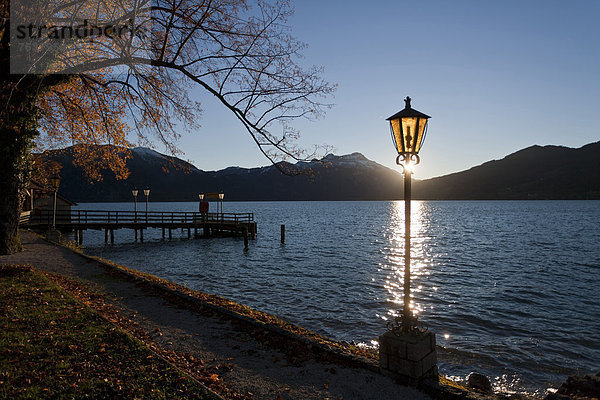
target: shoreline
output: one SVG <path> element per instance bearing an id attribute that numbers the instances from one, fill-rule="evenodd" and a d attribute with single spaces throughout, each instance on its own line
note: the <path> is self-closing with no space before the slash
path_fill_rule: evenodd
<path id="1" fill-rule="evenodd" d="M 230 326 L 228 333 L 231 333 L 232 328 L 249 332 L 254 339 L 266 344 L 272 350 L 285 351 L 289 354 L 303 354 L 303 361 L 329 363 L 344 368 L 356 369 L 379 375 L 378 358 L 375 352 L 350 347 L 288 322 L 276 316 L 259 311 L 219 296 L 205 294 L 174 283 L 170 281 L 95 257 L 86 255 L 65 245 L 45 242 L 49 245 L 68 251 L 86 264 L 94 263 L 118 279 L 124 279 L 145 291 L 145 296 L 157 296 L 188 311 L 200 313 L 216 314 L 221 319 L 227 320 Z M 442 379 L 441 384 L 427 383 L 418 388 L 434 398 L 452 399 L 457 398 L 467 399 L 526 398 L 521 396 L 516 397 L 501 393 L 486 395 L 471 391 L 454 382 Z M 412 388 L 396 385 L 398 390 Z M 325 388 L 332 385 L 325 384 Z M 39 242 L 40 237 L 36 235 Z M 2 256 L 0 262 L 4 261 Z"/>

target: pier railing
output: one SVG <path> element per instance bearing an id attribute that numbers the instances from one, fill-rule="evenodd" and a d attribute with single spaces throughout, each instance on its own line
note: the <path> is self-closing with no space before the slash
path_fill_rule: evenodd
<path id="1" fill-rule="evenodd" d="M 250 223 L 254 221 L 254 213 L 211 213 L 189 212 L 137 211 L 79 210 L 56 210 L 56 225 L 63 225 L 114 224 L 114 225 L 133 224 L 147 224 L 151 225 L 158 224 L 194 224 L 215 223 L 236 224 Z M 43 224 L 53 225 L 54 214 L 52 210 L 38 210 L 30 213 L 26 218 L 23 214 L 21 221 L 24 224 L 38 225 Z"/>

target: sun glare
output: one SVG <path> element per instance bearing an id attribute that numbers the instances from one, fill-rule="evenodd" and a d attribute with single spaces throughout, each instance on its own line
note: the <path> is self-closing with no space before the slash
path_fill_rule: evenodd
<path id="1" fill-rule="evenodd" d="M 407 161 L 403 166 L 404 170 L 411 173 L 414 173 L 417 165 L 411 161 Z"/>

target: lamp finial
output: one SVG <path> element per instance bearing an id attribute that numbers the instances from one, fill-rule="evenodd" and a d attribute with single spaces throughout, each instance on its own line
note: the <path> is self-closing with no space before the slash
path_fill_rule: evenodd
<path id="1" fill-rule="evenodd" d="M 411 108 L 411 99 L 408 95 L 404 101 L 405 101 L 405 108 Z"/>

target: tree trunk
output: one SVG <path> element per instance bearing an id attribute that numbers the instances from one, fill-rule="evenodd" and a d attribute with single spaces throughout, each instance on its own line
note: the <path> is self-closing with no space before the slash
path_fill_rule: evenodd
<path id="1" fill-rule="evenodd" d="M 37 134 L 36 127 L 37 117 L 36 100 L 42 86 L 42 77 L 34 75 L 10 75 L 10 37 L 9 32 L 10 24 L 8 0 L 0 0 L 0 17 L 4 20 L 0 27 L 0 254 L 9 254 L 22 250 L 18 234 L 18 224 L 26 187 L 28 183 L 32 167 L 30 150 L 33 140 Z"/>
<path id="2" fill-rule="evenodd" d="M 10 254 L 21 250 L 18 232 L 18 223 L 31 165 L 30 160 L 30 148 L 31 138 L 29 134 L 7 129 L 3 126 L 0 131 L 0 184 L 0 254 Z"/>
<path id="3" fill-rule="evenodd" d="M 7 74 L 7 64 L 5 51 L 0 51 L 0 72 L 3 79 L 0 79 L 0 254 L 9 254 L 22 250 L 18 234 L 18 224 L 26 189 L 32 169 L 31 154 L 31 146 L 34 138 L 37 134 L 36 127 L 37 114 L 35 105 L 40 81 L 37 76 L 17 76 Z M 14 82 L 19 79 L 19 83 Z"/>
<path id="4" fill-rule="evenodd" d="M 33 140 L 37 135 L 37 120 L 38 116 L 37 101 L 44 91 L 71 78 L 70 76 L 56 75 L 20 75 L 10 74 L 10 37 L 9 33 L 10 23 L 7 0 L 0 0 L 0 16 L 4 21 L 0 25 L 0 254 L 9 254 L 22 250 L 18 234 L 18 224 L 25 194 L 32 170 L 32 158 L 31 151 Z"/>
<path id="5" fill-rule="evenodd" d="M 11 254 L 21 249 L 18 233 L 18 223 L 20 212 L 20 191 L 23 175 L 19 170 L 25 161 L 24 156 L 28 150 L 27 137 L 19 134 L 19 127 L 24 127 L 23 120 L 19 120 L 17 113 L 23 108 L 19 104 L 19 91 L 15 91 L 17 84 L 14 76 L 9 75 L 10 71 L 9 26 L 9 2 L 5 0 L 0 0 L 0 17 L 4 20 L 0 27 L 0 174 L 0 254 Z"/>

